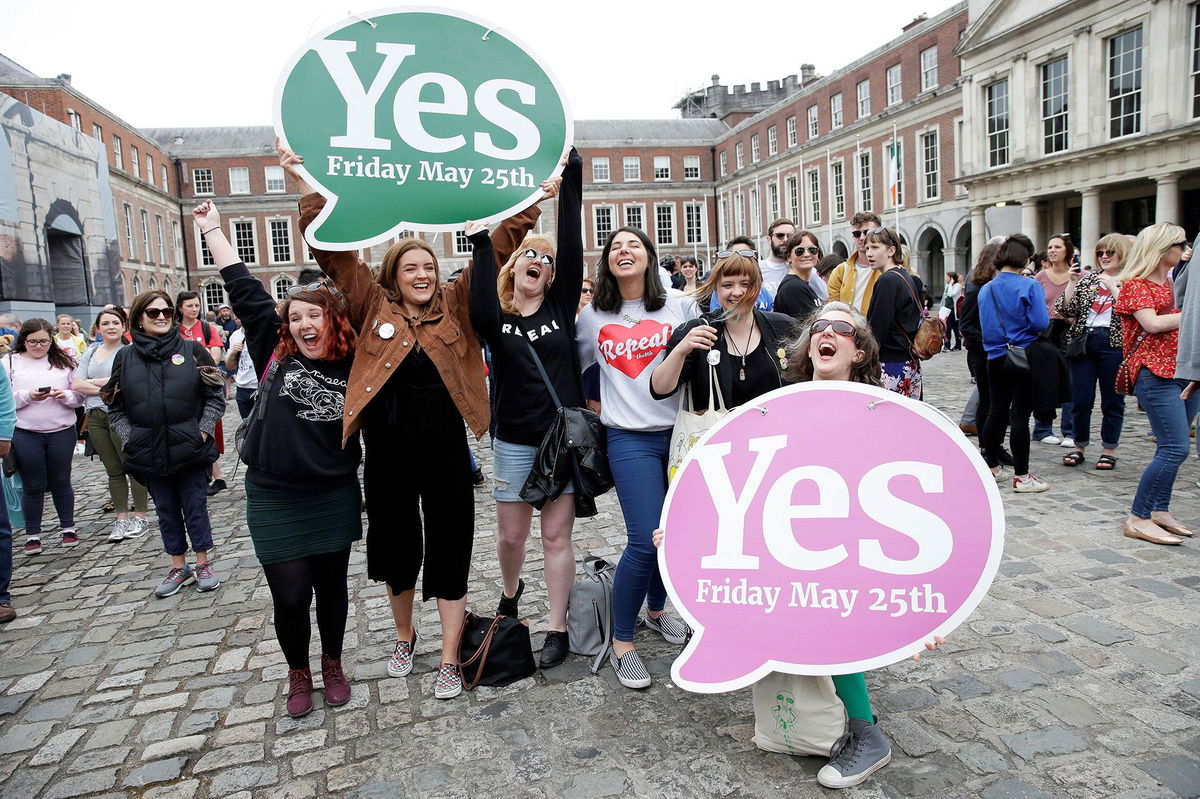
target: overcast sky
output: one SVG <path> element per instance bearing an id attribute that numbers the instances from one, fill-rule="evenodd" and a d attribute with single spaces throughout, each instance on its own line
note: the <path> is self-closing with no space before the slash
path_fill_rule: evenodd
<path id="1" fill-rule="evenodd" d="M 619 0 L 566 4 L 544 0 L 458 0 L 450 6 L 496 24 L 532 48 L 558 77 L 577 119 L 678 117 L 672 106 L 688 91 L 708 85 L 713 72 L 727 85 L 767 81 L 798 73 L 801 63 L 814 63 L 819 74 L 830 73 L 901 34 L 901 27 L 923 12 L 933 16 L 951 5 L 939 0 L 859 0 L 855 3 L 788 3 L 747 0 L 722 4 L 719 18 L 697 14 L 699 3 Z M 61 0 L 55 3 L 26 0 L 0 0 L 0 52 L 43 78 L 69 73 L 76 88 L 127 122 L 137 127 L 271 124 L 271 100 L 280 71 L 292 53 L 315 34 L 352 14 L 379 9 L 379 2 L 292 0 L 285 4 L 237 0 L 194 2 Z"/>

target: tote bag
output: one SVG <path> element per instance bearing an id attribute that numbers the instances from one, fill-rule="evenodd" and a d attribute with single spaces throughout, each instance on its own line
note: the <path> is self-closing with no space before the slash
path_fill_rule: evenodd
<path id="1" fill-rule="evenodd" d="M 691 384 L 679 408 L 673 430 L 668 457 L 668 479 L 672 480 L 692 446 L 729 411 L 720 395 L 715 366 L 709 364 L 709 394 L 707 410 L 700 412 L 693 411 L 694 403 Z"/>
<path id="2" fill-rule="evenodd" d="M 816 755 L 828 757 L 846 729 L 847 723 L 844 705 L 836 694 L 832 679 L 828 676 L 808 676 L 771 672 L 753 685 L 752 692 L 754 715 L 754 730 L 753 743 L 761 750 L 796 755 Z"/>

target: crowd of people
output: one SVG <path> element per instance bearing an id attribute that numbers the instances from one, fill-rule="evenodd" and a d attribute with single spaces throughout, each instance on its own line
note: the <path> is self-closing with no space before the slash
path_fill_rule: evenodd
<path id="1" fill-rule="evenodd" d="M 62 547 L 78 544 L 71 460 L 84 434 L 107 475 L 110 542 L 146 536 L 151 499 L 169 567 L 154 596 L 219 588 L 207 498 L 227 487 L 218 463 L 227 441 L 221 421 L 229 398 L 246 424 L 238 455 L 245 464 L 245 520 L 273 599 L 275 630 L 289 670 L 287 713 L 299 717 L 312 710 L 309 607 L 315 597 L 326 703 L 344 705 L 353 691 L 340 662 L 348 610 L 347 575 L 351 547 L 365 535 L 368 578 L 386 584 L 396 637 L 386 669 L 396 679 L 410 674 L 421 637 L 413 618 L 418 577 L 423 600 L 436 600 L 442 645 L 433 695 L 448 700 L 464 690 L 458 647 L 469 595 L 478 472 L 467 435 L 492 441 L 499 615 L 520 618 L 525 556 L 535 514 L 525 487 L 538 475 L 537 453 L 560 408 L 596 409 L 628 538 L 614 577 L 610 661 L 620 684 L 637 690 L 653 681 L 634 644 L 639 625 L 680 646 L 693 632 L 670 612 L 654 546 L 673 531 L 656 531 L 669 484 L 668 453 L 681 401 L 696 414 L 736 407 L 788 383 L 850 379 L 923 400 L 922 362 L 931 354 L 918 340 L 936 319 L 945 350 L 963 350 L 976 387 L 960 427 L 974 436 L 997 482 L 1023 494 L 1045 491 L 1051 484 L 1029 472 L 1031 441 L 1067 447 L 1063 467 L 1086 464 L 1097 385 L 1101 398 L 1099 471 L 1116 469 L 1127 393 L 1135 394 L 1157 440 L 1123 527 L 1125 536 L 1176 545 L 1193 532 L 1170 514 L 1171 491 L 1200 401 L 1200 289 L 1186 294 L 1189 250 L 1182 227 L 1152 224 L 1135 237 L 1109 234 L 1098 241 L 1094 260 L 1079 256 L 1067 234 L 1052 236 L 1043 252 L 1018 232 L 987 242 L 969 275 L 948 274 L 937 303 L 914 272 L 903 237 L 868 211 L 850 219 L 855 249 L 847 259 L 824 252 L 816 235 L 780 218 L 768 226 L 766 258 L 748 236 L 730 240 L 707 271 L 690 255 L 659 264 L 654 242 L 638 227 L 622 227 L 609 234 L 596 264 L 585 263 L 581 228 L 582 158 L 572 149 L 560 178 L 543 183 L 543 199 L 558 198 L 556 237 L 537 233 L 537 203 L 492 230 L 467 222 L 473 262 L 452 280 L 443 280 L 435 251 L 421 239 L 402 238 L 373 270 L 353 252 L 313 251 L 318 264 L 278 303 L 239 260 L 212 201 L 192 211 L 232 302 L 207 319 L 195 292 L 143 292 L 128 307 L 101 310 L 88 340 L 70 316 L 15 322 L 0 391 L 0 450 L 21 482 L 25 555 L 42 553 L 44 494 L 53 497 Z M 572 651 L 566 616 L 576 565 L 571 533 L 589 499 L 570 478 L 537 506 L 549 609 L 540 667 L 553 669 Z M 859 784 L 891 758 L 860 673 L 832 677 L 850 719 L 849 733 L 818 778 L 830 788 Z M 280 164 L 301 187 L 300 228 L 307 229 L 326 203 L 295 169 L 304 159 L 281 147 Z M 11 620 L 11 525 L 0 523 L 0 622 Z"/>

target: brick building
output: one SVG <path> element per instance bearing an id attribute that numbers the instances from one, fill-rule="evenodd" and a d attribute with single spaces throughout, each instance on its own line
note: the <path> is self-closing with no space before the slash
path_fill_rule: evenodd
<path id="1" fill-rule="evenodd" d="M 187 286 L 187 274 L 183 254 L 182 234 L 183 230 L 178 197 L 179 192 L 173 160 L 156 142 L 74 88 L 69 75 L 41 78 L 0 55 L 0 91 L 39 112 L 97 141 L 107 154 L 108 174 L 116 217 L 120 257 L 120 290 L 126 303 L 141 290 L 161 288 L 173 293 Z"/>

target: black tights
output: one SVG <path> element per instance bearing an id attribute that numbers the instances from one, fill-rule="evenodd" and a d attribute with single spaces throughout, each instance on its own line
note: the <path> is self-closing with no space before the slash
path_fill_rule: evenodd
<path id="1" fill-rule="evenodd" d="M 317 621 L 323 653 L 340 660 L 348 612 L 347 573 L 350 547 L 338 552 L 312 555 L 263 567 L 273 599 L 276 634 L 290 670 L 309 668 L 308 652 L 311 633 L 309 610 L 315 592 Z"/>

